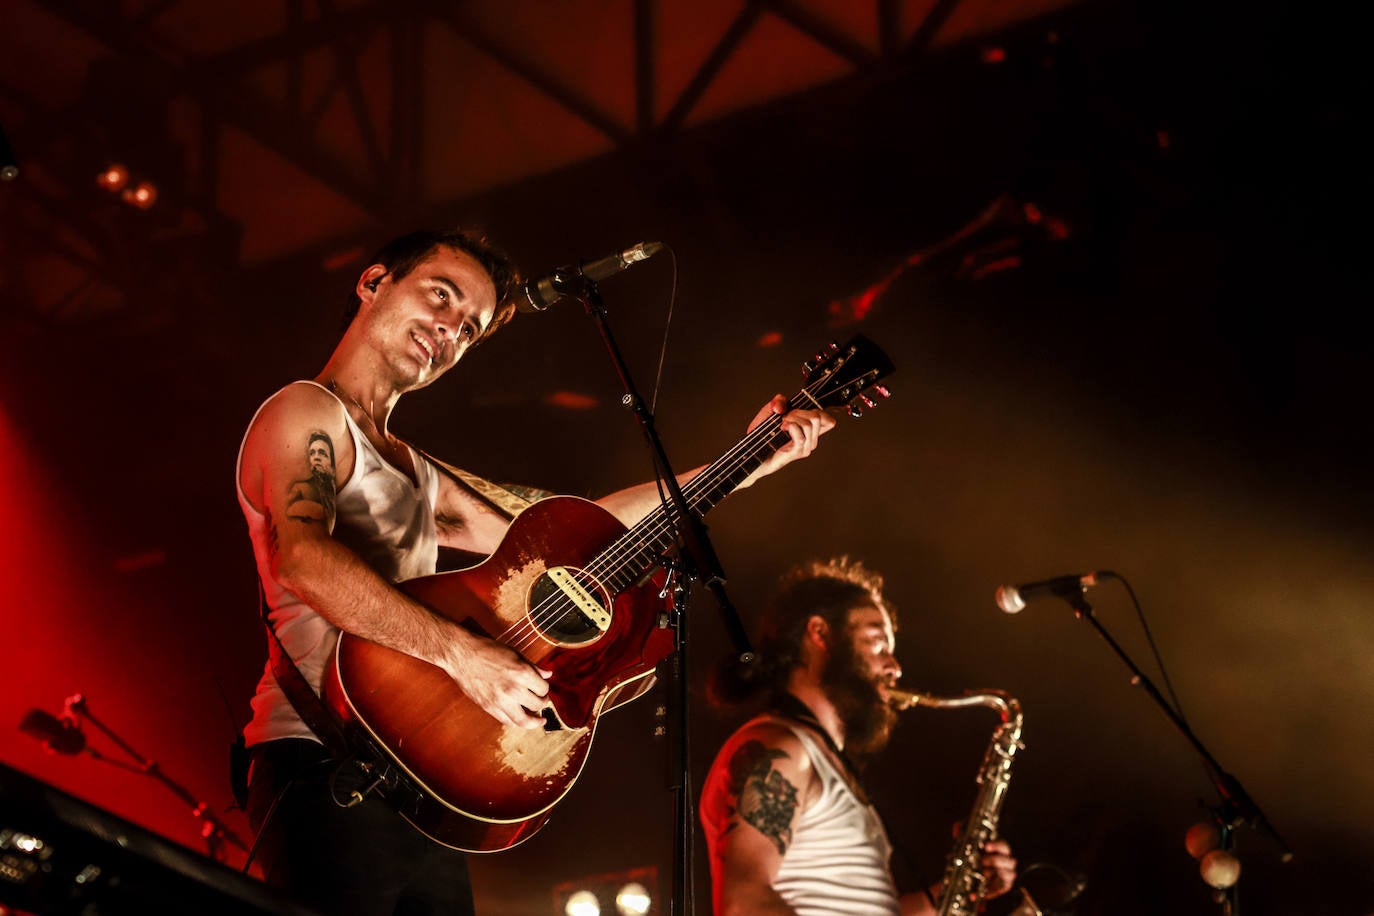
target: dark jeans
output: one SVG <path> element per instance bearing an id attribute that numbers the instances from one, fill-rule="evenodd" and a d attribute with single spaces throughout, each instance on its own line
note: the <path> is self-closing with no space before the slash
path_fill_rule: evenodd
<path id="1" fill-rule="evenodd" d="M 302 903 L 330 916 L 468 916 L 475 913 L 465 855 L 429 840 L 374 795 L 352 808 L 341 807 L 334 799 L 345 800 L 354 789 L 365 786 L 363 774 L 352 764 L 333 761 L 321 745 L 304 739 L 282 739 L 251 748 L 252 769 L 247 808 L 254 830 L 260 829 L 276 796 L 285 788 L 265 827 L 256 857 L 270 885 L 284 890 Z"/>

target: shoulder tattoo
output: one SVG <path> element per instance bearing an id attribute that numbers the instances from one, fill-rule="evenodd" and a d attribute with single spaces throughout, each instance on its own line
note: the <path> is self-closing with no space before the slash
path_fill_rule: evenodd
<path id="1" fill-rule="evenodd" d="M 336 484 L 335 473 L 335 453 L 331 438 L 322 430 L 313 430 L 308 434 L 306 446 L 307 463 L 306 476 L 292 482 L 288 495 L 286 513 L 288 518 L 303 522 L 331 524 L 334 520 Z"/>
<path id="2" fill-rule="evenodd" d="M 756 828 L 775 845 L 780 855 L 784 853 L 792 838 L 791 824 L 798 804 L 798 790 L 772 766 L 774 760 L 790 756 L 785 751 L 769 749 L 756 739 L 742 744 L 728 762 L 728 788 L 733 805 L 729 811 L 731 829 L 737 824 L 736 817 Z"/>

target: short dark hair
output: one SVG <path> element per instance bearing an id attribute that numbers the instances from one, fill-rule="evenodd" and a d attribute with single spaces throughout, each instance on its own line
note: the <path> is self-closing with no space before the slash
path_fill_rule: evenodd
<path id="1" fill-rule="evenodd" d="M 820 616 L 834 634 L 842 633 L 848 628 L 848 613 L 857 607 L 871 605 L 886 611 L 896 629 L 896 609 L 883 595 L 883 577 L 847 555 L 829 559 L 809 561 L 791 569 L 781 577 L 777 591 L 765 609 L 755 646 L 758 659 L 752 669 L 741 669 L 735 664 L 723 666 L 714 674 L 710 690 L 714 700 L 723 703 L 742 702 L 762 692 L 774 694 L 783 690 L 792 671 L 802 663 L 802 648 L 807 624 L 812 616 Z"/>
<path id="2" fill-rule="evenodd" d="M 382 264 L 394 282 L 403 279 L 438 248 L 447 247 L 465 252 L 479 263 L 491 279 L 495 288 L 497 308 L 490 323 L 472 344 L 480 343 L 513 318 L 515 311 L 515 301 L 511 298 L 520 281 L 519 273 L 513 262 L 506 254 L 483 237 L 462 229 L 422 229 L 392 239 L 373 254 L 367 265 Z M 344 317 L 345 327 L 354 319 L 362 303 L 355 291 Z"/>
<path id="3" fill-rule="evenodd" d="M 335 460 L 335 456 L 332 441 L 326 433 L 318 431 L 314 431 L 309 436 L 307 442 L 307 453 L 314 441 L 318 440 L 324 442 L 329 452 L 331 462 Z"/>

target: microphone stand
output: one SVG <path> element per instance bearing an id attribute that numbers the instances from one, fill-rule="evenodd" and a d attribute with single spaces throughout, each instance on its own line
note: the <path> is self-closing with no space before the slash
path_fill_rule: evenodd
<path id="1" fill-rule="evenodd" d="M 206 844 L 208 855 L 215 861 L 224 862 L 224 842 L 228 843 L 245 852 L 247 848 L 241 839 L 218 818 L 204 801 L 199 800 L 187 789 L 165 774 L 157 762 L 140 754 L 109 727 L 91 713 L 82 694 L 77 693 L 65 700 L 63 717 L 78 722 L 87 721 L 104 734 L 132 759 L 132 763 L 108 756 L 87 745 L 83 750 L 94 759 L 128 770 L 152 777 L 165 786 L 190 808 L 192 815 L 202 821 L 200 833 Z"/>
<path id="2" fill-rule="evenodd" d="M 655 426 L 654 418 L 636 389 L 622 354 L 609 327 L 605 306 L 594 281 L 581 275 L 559 272 L 549 282 L 560 294 L 580 300 L 597 327 L 625 393 L 621 400 L 638 422 L 672 507 L 671 517 L 681 546 L 680 556 L 664 563 L 670 577 L 662 594 L 674 589 L 673 613 L 660 617 L 660 626 L 674 627 L 676 652 L 661 669 L 667 672 L 667 725 L 670 735 L 669 789 L 675 794 L 674 864 L 670 915 L 687 916 L 695 910 L 692 891 L 694 820 L 692 812 L 688 718 L 688 644 L 685 612 L 690 582 L 701 581 L 716 598 L 726 628 L 736 648 L 739 664 L 748 665 L 755 659 L 742 623 L 724 588 L 726 577 L 701 519 L 691 511 Z"/>
<path id="3" fill-rule="evenodd" d="M 1221 847 L 1229 852 L 1234 828 L 1246 823 L 1267 834 L 1279 846 L 1281 862 L 1290 862 L 1294 854 L 1237 778 L 1225 770 L 1164 697 L 1156 685 L 1136 664 L 1101 624 L 1080 588 L 1077 592 L 1063 595 L 1079 620 L 1087 622 L 1105 641 L 1131 672 L 1131 685 L 1141 687 L 1202 758 L 1222 802 L 1214 811 L 1221 824 L 1223 842 Z M 1225 916 L 1239 916 L 1236 885 L 1220 889 Z"/>

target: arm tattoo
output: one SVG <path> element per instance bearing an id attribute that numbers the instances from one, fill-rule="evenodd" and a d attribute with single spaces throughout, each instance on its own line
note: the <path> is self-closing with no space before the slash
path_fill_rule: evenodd
<path id="1" fill-rule="evenodd" d="M 331 524 L 334 520 L 336 491 L 334 449 L 330 437 L 322 431 L 316 430 L 310 433 L 307 442 L 307 456 L 309 464 L 309 475 L 292 483 L 287 496 L 287 517 L 301 522 Z"/>
<path id="2" fill-rule="evenodd" d="M 275 558 L 279 550 L 279 536 L 277 528 L 271 514 L 270 508 L 264 508 L 264 517 L 267 534 L 267 539 L 269 556 Z"/>
<path id="3" fill-rule="evenodd" d="M 744 743 L 732 756 L 728 764 L 729 792 L 736 805 L 728 811 L 731 818 L 737 816 L 757 829 L 776 846 L 780 854 L 784 853 L 792 838 L 791 824 L 797 807 L 798 790 L 771 765 L 773 760 L 790 756 L 786 752 L 767 748 L 761 742 L 755 740 Z M 732 822 L 728 830 L 733 828 L 737 822 Z"/>

